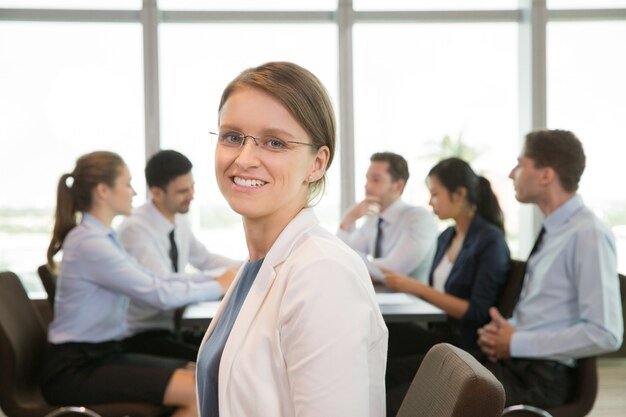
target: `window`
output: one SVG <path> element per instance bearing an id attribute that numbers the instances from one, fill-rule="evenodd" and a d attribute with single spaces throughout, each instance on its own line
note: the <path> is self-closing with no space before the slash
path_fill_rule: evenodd
<path id="1" fill-rule="evenodd" d="M 515 242 L 515 232 L 518 228 L 517 217 L 518 206 L 508 176 L 518 154 L 517 83 L 517 26 L 512 23 L 492 24 L 441 24 L 435 25 L 361 24 L 356 26 L 354 37 L 355 53 L 355 171 L 357 200 L 361 200 L 370 155 L 375 152 L 390 151 L 401 154 L 408 160 L 411 176 L 403 197 L 410 203 L 426 206 L 430 197 L 423 181 L 431 167 L 439 160 L 462 147 L 461 156 L 468 160 L 475 170 L 489 178 L 506 214 L 509 241 Z"/>
<path id="2" fill-rule="evenodd" d="M 336 27 L 331 24 L 225 24 L 212 25 L 162 24 L 160 28 L 160 40 L 162 137 L 161 144 L 164 149 L 173 148 L 187 155 L 193 161 L 196 186 L 196 197 L 192 207 L 191 218 L 200 239 L 207 243 L 209 249 L 234 257 L 244 258 L 247 254 L 240 217 L 229 208 L 218 189 L 214 172 L 214 144 L 210 143 L 208 132 L 217 129 L 217 110 L 222 91 L 230 81 L 246 68 L 260 65 L 269 61 L 292 61 L 308 69 L 316 75 L 327 88 L 337 112 L 337 72 Z M 329 186 L 317 209 L 320 220 L 333 230 L 338 222 L 339 206 L 339 158 L 337 154 L 328 174 Z"/>
<path id="3" fill-rule="evenodd" d="M 548 25 L 548 120 L 550 128 L 563 128 L 573 131 L 583 143 L 587 159 L 579 190 L 585 201 L 612 229 L 616 237 L 620 272 L 626 273 L 626 193 L 619 179 L 625 177 L 623 169 L 626 152 L 626 83 L 626 47 L 622 40 L 626 38 L 626 22 L 559 22 Z"/>
<path id="4" fill-rule="evenodd" d="M 3 174 L 0 208 L 0 270 L 10 269 L 18 274 L 32 291 L 40 287 L 35 271 L 37 266 L 44 263 L 51 232 L 57 184 L 60 175 L 73 169 L 76 158 L 84 153 L 96 150 L 111 150 L 120 153 L 131 169 L 138 194 L 146 193 L 142 178 L 144 159 L 143 91 L 141 27 L 137 24 L 42 23 L 0 22 L 0 134 L 1 140 L 0 164 Z"/>

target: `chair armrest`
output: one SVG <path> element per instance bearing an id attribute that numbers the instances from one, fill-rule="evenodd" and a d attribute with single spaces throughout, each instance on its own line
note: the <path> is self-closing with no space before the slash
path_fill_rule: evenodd
<path id="1" fill-rule="evenodd" d="M 538 407 L 533 407 L 532 405 L 520 404 L 512 405 L 505 408 L 502 412 L 502 417 L 552 417 L 552 415 L 545 410 Z"/>
<path id="2" fill-rule="evenodd" d="M 507 407 L 503 410 L 502 416 L 505 417 L 552 417 L 552 415 L 545 410 L 540 408 L 528 405 L 520 404 L 518 405 L 514 405 Z"/>
<path id="3" fill-rule="evenodd" d="M 65 406 L 56 409 L 45 415 L 45 417 L 77 416 L 99 417 L 103 417 L 101 415 L 87 408 L 80 406 Z"/>

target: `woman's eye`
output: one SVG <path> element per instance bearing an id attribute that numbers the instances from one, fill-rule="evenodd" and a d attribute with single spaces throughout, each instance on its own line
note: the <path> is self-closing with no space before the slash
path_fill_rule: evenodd
<path id="1" fill-rule="evenodd" d="M 241 144 L 243 137 L 239 135 L 233 134 L 225 134 L 221 136 L 223 143 L 230 144 Z"/>
<path id="2" fill-rule="evenodd" d="M 269 138 L 264 141 L 264 143 L 269 149 L 276 150 L 283 149 L 286 147 L 286 143 L 283 141 L 279 139 L 273 138 Z"/>

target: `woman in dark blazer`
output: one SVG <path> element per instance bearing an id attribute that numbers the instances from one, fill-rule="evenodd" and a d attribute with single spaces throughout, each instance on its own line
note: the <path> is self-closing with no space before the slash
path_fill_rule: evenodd
<path id="1" fill-rule="evenodd" d="M 386 380 L 388 395 L 388 415 L 394 415 L 421 361 L 422 356 L 436 343 L 447 342 L 468 350 L 476 350 L 477 329 L 489 321 L 489 308 L 495 305 L 503 288 L 510 266 L 510 253 L 504 238 L 503 214 L 488 180 L 476 174 L 466 162 L 458 158 L 450 158 L 441 161 L 431 169 L 426 180 L 431 194 L 430 205 L 440 219 L 452 219 L 456 223 L 442 232 L 438 239 L 436 252 L 427 285 L 410 277 L 385 271 L 385 284 L 396 290 L 413 294 L 444 310 L 449 315 L 446 322 L 433 324 L 427 329 L 414 325 L 394 325 L 389 327 L 389 355 Z"/>
<path id="2" fill-rule="evenodd" d="M 438 239 L 436 252 L 429 278 L 429 286 L 409 277 L 388 271 L 386 275 L 386 285 L 399 291 L 411 293 L 422 298 L 445 311 L 450 318 L 445 324 L 434 326 L 427 332 L 417 330 L 419 334 L 402 334 L 403 338 L 414 338 L 401 343 L 408 349 L 407 353 L 424 353 L 435 343 L 448 342 L 469 350 L 476 348 L 476 330 L 489 321 L 489 308 L 495 305 L 505 283 L 510 264 L 510 253 L 504 238 L 503 214 L 488 180 L 476 174 L 466 162 L 458 158 L 450 158 L 441 161 L 431 169 L 426 180 L 431 194 L 430 204 L 440 219 L 453 219 L 456 223 L 442 232 Z"/>

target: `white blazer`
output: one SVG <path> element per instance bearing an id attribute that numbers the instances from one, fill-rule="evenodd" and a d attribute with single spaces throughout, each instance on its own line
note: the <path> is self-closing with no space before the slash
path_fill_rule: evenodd
<path id="1" fill-rule="evenodd" d="M 365 266 L 359 256 L 336 237 L 321 227 L 312 209 L 304 209 L 285 228 L 268 253 L 238 315 L 224 349 L 219 369 L 219 385 L 218 392 L 220 417 L 250 417 L 254 416 L 291 417 L 383 417 L 385 413 L 385 389 L 384 382 L 387 348 L 387 330 L 374 295 L 372 284 Z M 201 350 L 219 319 L 227 302 L 223 302 L 205 335 Z M 231 295 L 234 282 L 224 299 Z"/>

